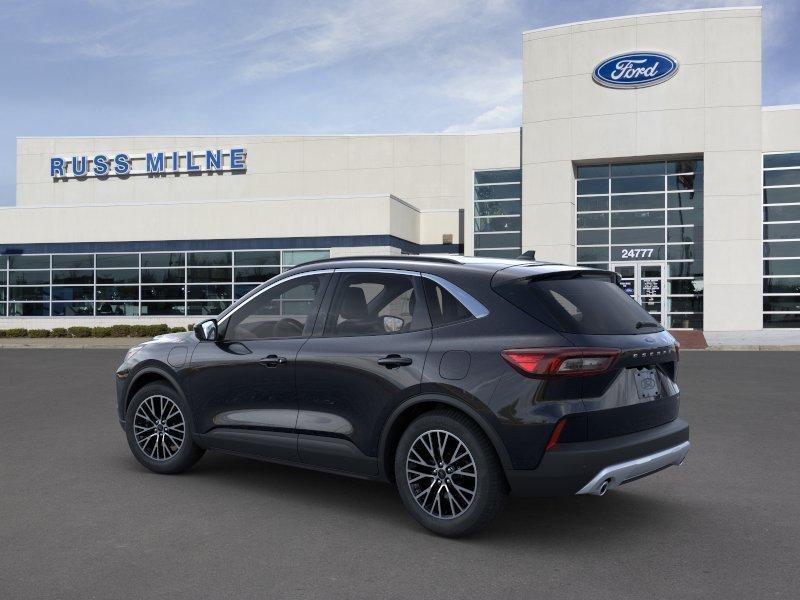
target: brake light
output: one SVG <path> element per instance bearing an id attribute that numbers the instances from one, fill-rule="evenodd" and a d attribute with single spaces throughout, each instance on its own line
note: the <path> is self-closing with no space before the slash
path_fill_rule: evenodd
<path id="1" fill-rule="evenodd" d="M 562 418 L 556 425 L 548 441 L 546 446 L 545 451 L 549 450 L 556 446 L 559 438 L 566 424 L 566 418 Z"/>
<path id="2" fill-rule="evenodd" d="M 548 348 L 544 349 L 509 349 L 501 352 L 502 357 L 516 369 L 528 375 L 544 377 L 571 376 L 582 376 L 598 374 L 608 370 L 620 354 L 619 349 L 599 348 Z"/>

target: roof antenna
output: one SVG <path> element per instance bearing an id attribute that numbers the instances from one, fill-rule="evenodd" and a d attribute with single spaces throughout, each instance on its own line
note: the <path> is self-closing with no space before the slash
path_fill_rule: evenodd
<path id="1" fill-rule="evenodd" d="M 535 250 L 530 250 L 523 253 L 517 257 L 517 259 L 524 260 L 535 260 Z"/>

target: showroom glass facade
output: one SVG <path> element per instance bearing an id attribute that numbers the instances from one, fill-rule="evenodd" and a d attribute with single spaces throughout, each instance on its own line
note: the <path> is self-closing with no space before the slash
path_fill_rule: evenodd
<path id="1" fill-rule="evenodd" d="M 763 327 L 768 328 L 800 328 L 800 152 L 794 153 L 764 154 L 763 162 Z"/>
<path id="2" fill-rule="evenodd" d="M 657 295 L 657 311 L 664 325 L 671 328 L 703 328 L 703 160 L 693 159 L 631 163 L 583 165 L 576 167 L 576 192 L 577 262 L 582 265 L 640 274 L 639 281 L 647 285 L 652 294 Z"/>
<path id="3" fill-rule="evenodd" d="M 474 256 L 515 258 L 521 254 L 521 202 L 522 182 L 520 169 L 505 169 L 501 170 L 479 171 L 474 172 Z"/>
<path id="4" fill-rule="evenodd" d="M 30 254 L 0 255 L 0 316 L 69 316 L 107 316 L 111 317 L 215 315 L 256 286 L 284 270 L 301 263 L 328 257 L 331 253 L 327 250 L 247 250 L 225 251 L 53 254 Z"/>

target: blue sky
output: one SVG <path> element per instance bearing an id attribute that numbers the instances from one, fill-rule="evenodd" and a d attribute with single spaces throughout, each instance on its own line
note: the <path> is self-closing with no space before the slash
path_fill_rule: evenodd
<path id="1" fill-rule="evenodd" d="M 20 136 L 429 132 L 515 127 L 521 124 L 521 33 L 527 29 L 592 18 L 700 7 L 751 5 L 755 2 L 686 0 L 507 0 L 239 1 L 232 3 L 207 0 L 84 0 L 2 0 L 0 18 L 0 46 L 4 58 L 0 108 L 0 204 L 14 204 L 15 138 Z M 800 103 L 800 77 L 795 58 L 800 55 L 800 1 L 768 0 L 764 4 L 764 105 Z"/>

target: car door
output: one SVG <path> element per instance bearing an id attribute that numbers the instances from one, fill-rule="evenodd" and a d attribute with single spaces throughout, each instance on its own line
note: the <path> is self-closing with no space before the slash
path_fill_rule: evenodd
<path id="1" fill-rule="evenodd" d="M 295 383 L 295 360 L 298 352 L 311 334 L 330 273 L 321 272 L 288 278 L 254 296 L 224 317 L 220 324 L 221 340 L 214 342 L 200 342 L 193 354 L 186 389 L 195 412 L 196 429 L 210 446 L 277 459 L 297 460 L 296 434 L 297 402 Z"/>
<path id="2" fill-rule="evenodd" d="M 430 323 L 418 274 L 400 271 L 343 269 L 336 272 L 336 282 L 329 292 L 324 327 L 301 348 L 297 358 L 298 424 L 298 448 L 302 462 L 323 467 L 375 475 L 378 469 L 377 452 L 382 423 L 399 403 L 418 392 L 428 348 L 431 342 Z"/>

